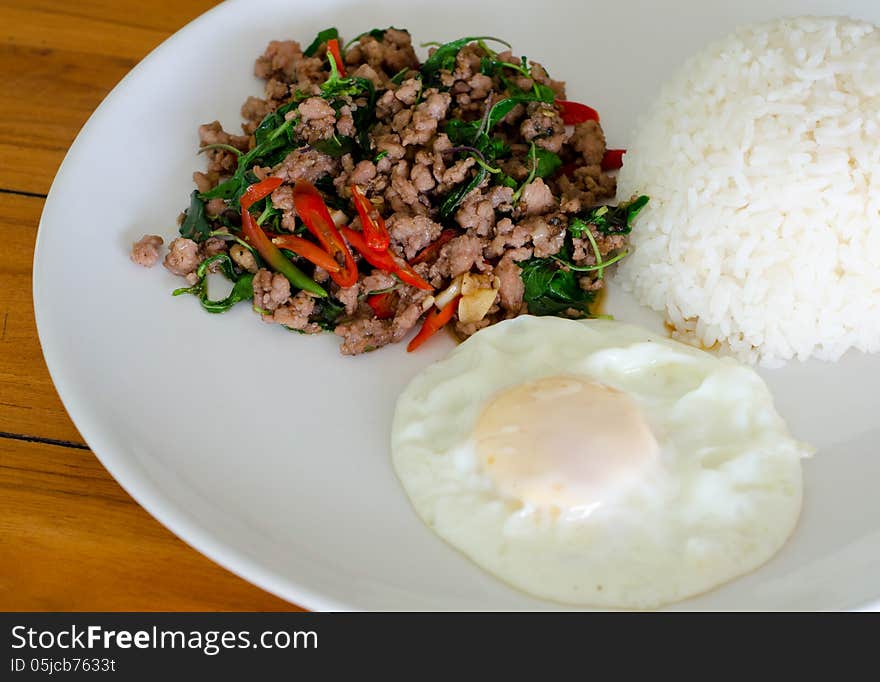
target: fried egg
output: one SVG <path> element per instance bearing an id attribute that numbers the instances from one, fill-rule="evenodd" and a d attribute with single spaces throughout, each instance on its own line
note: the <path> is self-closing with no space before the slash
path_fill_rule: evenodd
<path id="1" fill-rule="evenodd" d="M 811 450 L 790 435 L 763 380 L 752 369 L 637 328 L 612 321 L 520 316 L 480 331 L 415 378 L 399 397 L 392 427 L 393 466 L 418 516 L 437 534 L 494 576 L 531 595 L 572 605 L 626 608 L 654 608 L 704 592 L 760 567 L 781 548 L 796 526 L 802 499 L 801 461 Z"/>

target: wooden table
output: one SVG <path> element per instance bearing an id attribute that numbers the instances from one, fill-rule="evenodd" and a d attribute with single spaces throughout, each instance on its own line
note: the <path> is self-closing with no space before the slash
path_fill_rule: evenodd
<path id="1" fill-rule="evenodd" d="M 297 610 L 226 571 L 180 541 L 142 509 L 113 480 L 90 451 L 63 408 L 46 370 L 36 333 L 31 294 L 32 257 L 38 222 L 54 174 L 74 136 L 106 94 L 136 63 L 165 38 L 217 2 L 207 0 L 0 0 L 0 220 L 0 610 Z"/>

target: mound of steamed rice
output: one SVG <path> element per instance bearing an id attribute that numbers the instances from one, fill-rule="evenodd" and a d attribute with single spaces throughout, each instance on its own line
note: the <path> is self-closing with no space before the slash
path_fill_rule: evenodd
<path id="1" fill-rule="evenodd" d="M 743 28 L 690 59 L 664 88 L 632 139 L 619 180 L 619 199 L 639 193 L 652 197 L 631 234 L 635 252 L 623 262 L 615 279 L 645 304 L 665 314 L 680 338 L 708 347 L 717 345 L 744 360 L 771 365 L 791 358 L 835 360 L 851 347 L 869 352 L 880 351 L 880 30 L 872 24 L 837 18 L 794 18 Z"/>

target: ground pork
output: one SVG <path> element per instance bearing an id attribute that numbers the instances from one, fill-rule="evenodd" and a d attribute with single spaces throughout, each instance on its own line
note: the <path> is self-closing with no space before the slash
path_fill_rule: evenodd
<path id="1" fill-rule="evenodd" d="M 600 254 L 603 258 L 609 254 L 622 248 L 626 245 L 627 240 L 624 235 L 604 235 L 597 231 L 594 226 L 591 226 L 591 232 Z M 574 237 L 572 240 L 572 261 L 577 265 L 593 265 L 597 262 L 593 246 L 587 238 L 582 238 Z"/>
<path id="2" fill-rule="evenodd" d="M 440 120 L 445 116 L 451 102 L 451 97 L 448 93 L 435 91 L 428 93 L 425 101 L 417 105 L 411 116 L 411 121 L 403 131 L 401 139 L 404 146 L 415 145 L 423 145 L 427 143 L 436 131 Z"/>
<path id="3" fill-rule="evenodd" d="M 520 133 L 527 142 L 534 142 L 537 146 L 557 154 L 561 149 L 566 137 L 565 126 L 557 109 L 552 105 L 541 102 L 530 102 L 526 108 L 527 118 L 520 124 Z"/>
<path id="4" fill-rule="evenodd" d="M 570 177 L 562 176 L 557 181 L 557 190 L 560 195 L 560 210 L 568 214 L 578 213 L 614 195 L 616 191 L 616 179 L 612 176 L 601 172 L 600 166 L 584 166 L 576 168 Z"/>
<path id="5" fill-rule="evenodd" d="M 288 183 L 292 184 L 301 179 L 313 182 L 328 174 L 334 174 L 338 171 L 340 164 L 337 159 L 331 157 L 314 149 L 300 148 L 293 151 L 277 166 L 273 170 L 272 175 L 280 177 Z"/>
<path id="6" fill-rule="evenodd" d="M 362 36 L 359 41 L 346 51 L 345 60 L 347 64 L 354 66 L 366 63 L 377 72 L 383 72 L 387 77 L 395 75 L 403 69 L 418 69 L 419 62 L 412 46 L 411 37 L 407 31 L 390 28 L 385 31 L 381 41 L 370 35 Z"/>
<path id="7" fill-rule="evenodd" d="M 438 223 L 423 215 L 408 215 L 400 213 L 395 213 L 385 222 L 393 243 L 403 254 L 407 260 L 411 259 L 422 249 L 438 238 L 442 230 L 442 226 Z"/>
<path id="8" fill-rule="evenodd" d="M 286 303 L 290 299 L 291 293 L 290 282 L 283 275 L 261 268 L 253 277 L 254 307 L 259 311 L 265 311 L 270 313 Z"/>
<path id="9" fill-rule="evenodd" d="M 144 235 L 141 239 L 135 242 L 132 247 L 130 257 L 133 262 L 144 267 L 154 267 L 159 260 L 161 247 L 165 241 L 159 235 Z"/>
<path id="10" fill-rule="evenodd" d="M 383 271 L 374 269 L 371 274 L 365 277 L 361 283 L 363 292 L 367 294 L 371 292 L 384 290 L 395 286 L 398 280 L 392 275 Z"/>
<path id="11" fill-rule="evenodd" d="M 234 263 L 240 268 L 250 273 L 256 273 L 258 269 L 256 260 L 252 252 L 240 244 L 235 243 L 229 248 L 230 256 Z"/>
<path id="12" fill-rule="evenodd" d="M 335 110 L 322 97 L 312 97 L 302 102 L 298 107 L 300 119 L 295 128 L 296 135 L 310 144 L 328 139 L 334 135 L 334 129 L 337 122 Z"/>
<path id="13" fill-rule="evenodd" d="M 344 339 L 339 349 L 343 355 L 355 355 L 377 349 L 392 342 L 393 336 L 391 320 L 382 320 L 375 318 L 361 318 L 345 322 L 336 326 L 334 333 Z"/>
<path id="14" fill-rule="evenodd" d="M 219 121 L 215 121 L 201 125 L 198 130 L 201 148 L 213 145 L 227 145 L 242 151 L 247 151 L 249 147 L 249 138 L 245 136 L 231 135 L 223 130 Z M 230 150 L 222 149 L 211 149 L 206 152 L 208 160 L 208 171 L 224 174 L 235 170 L 238 164 L 238 155 Z"/>
<path id="15" fill-rule="evenodd" d="M 216 198 L 218 199 L 212 199 L 206 202 L 205 209 L 207 216 L 215 218 L 219 216 L 227 210 L 227 205 L 224 199 Z"/>
<path id="16" fill-rule="evenodd" d="M 360 288 L 358 284 L 353 285 L 353 286 L 345 288 L 338 288 L 335 293 L 336 299 L 345 306 L 345 313 L 349 316 L 353 315 L 357 309 L 359 301 Z"/>
<path id="17" fill-rule="evenodd" d="M 227 252 L 227 243 L 224 239 L 217 237 L 210 237 L 200 245 L 200 260 L 204 260 L 219 254 Z M 219 272 L 219 263 L 212 263 L 209 267 L 212 272 Z"/>
<path id="18" fill-rule="evenodd" d="M 178 237 L 171 242 L 168 253 L 165 257 L 163 264 L 168 270 L 174 274 L 182 276 L 188 275 L 196 270 L 201 262 L 199 246 L 196 242 L 188 238 Z"/>
<path id="19" fill-rule="evenodd" d="M 579 124 L 574 127 L 573 133 L 570 141 L 572 146 L 581 156 L 585 165 L 590 165 L 597 166 L 601 163 L 605 150 L 605 139 L 604 134 L 598 122 L 590 120 Z"/>
<path id="20" fill-rule="evenodd" d="M 441 248 L 438 258 L 432 265 L 429 272 L 432 282 L 440 282 L 446 278 L 453 278 L 470 271 L 474 268 L 481 270 L 485 269 L 483 254 L 484 240 L 474 236 L 462 235 L 451 240 Z"/>
<path id="21" fill-rule="evenodd" d="M 535 256 L 542 257 L 554 255 L 559 252 L 564 242 L 567 223 L 567 219 L 564 214 L 558 212 L 550 214 L 535 216 L 529 216 L 516 223 L 507 218 L 500 220 L 495 227 L 494 236 L 486 247 L 486 256 L 490 258 L 499 258 L 503 256 L 505 251 L 511 248 L 516 249 L 528 245 L 533 247 Z"/>
<path id="22" fill-rule="evenodd" d="M 518 314 L 522 308 L 524 291 L 524 284 L 521 277 L 521 269 L 516 263 L 531 257 L 532 253 L 530 249 L 519 248 L 507 251 L 494 269 L 494 273 L 500 282 L 499 294 L 501 306 L 510 313 Z"/>
<path id="23" fill-rule="evenodd" d="M 296 76 L 296 62 L 303 57 L 299 43 L 295 41 L 271 41 L 267 47 L 263 55 L 256 60 L 254 74 L 259 78 L 265 79 L 274 78 L 288 83 L 294 81 Z"/>
<path id="24" fill-rule="evenodd" d="M 321 327 L 316 323 L 310 322 L 309 318 L 315 308 L 315 300 L 308 292 L 300 291 L 284 304 L 275 309 L 271 315 L 264 315 L 263 319 L 268 322 L 279 324 L 291 329 L 308 333 L 318 333 L 322 331 Z"/>
<path id="25" fill-rule="evenodd" d="M 250 96 L 241 107 L 241 116 L 250 124 L 255 124 L 249 128 L 246 123 L 242 128 L 250 135 L 257 126 L 274 108 L 270 102 L 256 97 Z"/>
<path id="26" fill-rule="evenodd" d="M 517 209 L 527 216 L 540 215 L 554 210 L 557 206 L 557 201 L 551 189 L 541 178 L 538 178 L 524 187 Z"/>

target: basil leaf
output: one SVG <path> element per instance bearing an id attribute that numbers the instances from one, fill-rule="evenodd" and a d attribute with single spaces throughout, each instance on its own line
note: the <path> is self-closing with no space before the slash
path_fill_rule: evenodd
<path id="1" fill-rule="evenodd" d="M 205 202 L 201 199 L 199 191 L 195 190 L 191 193 L 190 206 L 185 212 L 185 217 L 179 229 L 181 236 L 200 242 L 207 238 L 211 232 L 211 228 L 205 216 Z"/>
<path id="2" fill-rule="evenodd" d="M 358 35 L 345 44 L 345 50 L 354 43 L 358 42 L 362 37 L 371 36 L 376 40 L 381 42 L 384 38 L 385 35 L 388 30 L 395 30 L 407 33 L 410 32 L 406 29 L 399 29 L 390 25 L 388 28 L 384 29 L 375 28 Z"/>
<path id="3" fill-rule="evenodd" d="M 303 51 L 303 55 L 307 57 L 311 57 L 315 55 L 320 46 L 332 39 L 338 39 L 339 35 L 338 30 L 334 27 L 321 30 L 311 44 Z"/>
<path id="4" fill-rule="evenodd" d="M 614 206 L 601 206 L 591 209 L 578 218 L 587 224 L 595 226 L 598 232 L 605 235 L 616 234 L 627 234 L 631 231 L 633 222 L 639 213 L 649 201 L 649 197 L 642 195 L 629 202 L 624 202 Z"/>
<path id="5" fill-rule="evenodd" d="M 318 141 L 312 144 L 312 147 L 325 154 L 334 158 L 338 158 L 346 154 L 351 153 L 355 146 L 355 142 L 353 138 L 345 136 L 335 136 L 328 139 Z"/>
<path id="6" fill-rule="evenodd" d="M 535 152 L 536 164 L 535 177 L 545 178 L 553 175 L 562 165 L 562 161 L 558 155 L 548 150 L 536 146 Z"/>
<path id="7" fill-rule="evenodd" d="M 360 77 L 353 77 L 343 78 L 331 76 L 325 83 L 321 85 L 321 92 L 323 97 L 328 100 L 340 99 L 346 97 L 352 97 L 367 96 L 372 102 L 374 95 L 374 86 L 372 82 L 367 79 Z"/>
<path id="8" fill-rule="evenodd" d="M 213 256 L 202 262 L 196 272 L 198 280 L 193 286 L 174 290 L 172 295 L 176 296 L 188 293 L 196 296 L 205 310 L 211 313 L 224 313 L 237 303 L 253 299 L 253 277 L 251 273 L 236 274 L 233 264 L 229 255 L 224 252 Z M 222 274 L 228 279 L 235 283 L 228 297 L 221 300 L 212 300 L 208 297 L 207 286 L 207 276 L 209 267 L 214 263 L 218 263 Z"/>
<path id="9" fill-rule="evenodd" d="M 342 304 L 329 298 L 325 298 L 316 302 L 315 309 L 310 317 L 311 321 L 315 322 L 323 329 L 327 331 L 332 331 L 345 310 L 345 306 Z"/>
<path id="10" fill-rule="evenodd" d="M 444 44 L 437 48 L 434 52 L 422 65 L 420 71 L 425 82 L 432 80 L 440 70 L 453 70 L 455 65 L 455 59 L 459 51 L 467 44 L 477 39 L 476 37 L 464 37 Z"/>
<path id="11" fill-rule="evenodd" d="M 447 196 L 441 205 L 440 210 L 440 217 L 445 220 L 451 217 L 468 193 L 480 185 L 488 173 L 481 165 L 470 181 L 461 185 Z"/>
<path id="12" fill-rule="evenodd" d="M 562 268 L 556 260 L 552 258 L 534 258 L 518 263 L 521 269 L 521 278 L 524 284 L 524 300 L 527 304 L 529 313 L 540 316 L 549 315 L 558 315 L 570 309 L 578 311 L 585 316 L 589 314 L 589 307 L 595 298 L 595 293 L 581 289 L 576 275 L 573 271 Z"/>

